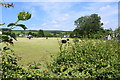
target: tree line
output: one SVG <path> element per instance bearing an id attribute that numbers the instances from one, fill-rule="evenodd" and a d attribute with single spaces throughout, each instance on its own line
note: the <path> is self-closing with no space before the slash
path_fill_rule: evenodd
<path id="1" fill-rule="evenodd" d="M 51 30 L 45 30 L 39 29 L 41 30 L 24 30 L 26 31 L 20 30 L 11 30 L 14 34 L 15 32 L 15 34 L 17 37 L 26 35 L 30 35 L 34 37 L 64 37 L 66 35 L 71 35 L 69 34 L 73 31 L 65 31 Z M 1 29 L 4 31 L 10 31 L 10 29 L 4 28 Z"/>

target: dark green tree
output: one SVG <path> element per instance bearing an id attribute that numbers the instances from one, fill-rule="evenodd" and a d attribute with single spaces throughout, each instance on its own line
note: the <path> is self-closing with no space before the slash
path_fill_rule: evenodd
<path id="1" fill-rule="evenodd" d="M 86 16 L 78 18 L 75 22 L 74 22 L 77 27 L 75 28 L 79 30 L 78 34 L 79 33 L 80 34 L 79 37 L 80 35 L 88 37 L 89 35 L 97 33 L 97 31 L 101 30 L 102 29 L 101 25 L 102 27 L 103 23 L 101 23 L 101 19 L 99 15 L 98 17 L 98 14 L 91 14 L 90 16 Z"/>
<path id="2" fill-rule="evenodd" d="M 37 36 L 38 37 L 44 37 L 44 31 L 43 30 L 39 30 Z"/>
<path id="3" fill-rule="evenodd" d="M 74 29 L 72 33 L 70 35 L 71 38 L 78 37 L 80 37 L 82 33 L 80 32 L 83 32 L 78 29 Z"/>
<path id="4" fill-rule="evenodd" d="M 28 32 L 28 35 L 33 35 L 33 33 L 32 32 Z"/>

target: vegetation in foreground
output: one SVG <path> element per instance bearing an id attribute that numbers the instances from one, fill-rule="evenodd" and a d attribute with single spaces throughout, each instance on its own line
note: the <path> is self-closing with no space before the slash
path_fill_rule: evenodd
<path id="1" fill-rule="evenodd" d="M 59 55 L 50 66 L 49 66 L 52 72 L 56 74 L 56 77 L 63 78 L 83 78 L 81 79 L 88 78 L 92 78 L 101 80 L 112 79 L 119 79 L 120 77 L 120 58 L 119 60 L 120 52 L 120 46 L 119 48 L 120 43 L 119 43 L 116 41 L 94 40 L 80 40 L 79 42 L 75 42 L 72 44 L 68 46 L 67 46 L 63 49 L 62 50 Z"/>
<path id="2" fill-rule="evenodd" d="M 48 70 L 46 71 L 39 68 L 39 64 L 34 64 L 26 69 L 22 67 L 20 67 L 17 63 L 17 59 L 14 55 L 14 51 L 10 56 L 10 54 L 4 57 L 3 55 L 3 57 L 5 66 L 2 67 L 6 68 L 3 70 L 6 70 L 3 78 L 16 78 L 14 79 L 21 78 L 27 78 L 25 79 L 32 78 L 82 78 L 80 79 L 88 78 L 92 78 L 101 80 L 112 79 L 119 79 L 120 75 L 120 71 L 119 69 L 120 65 L 120 61 L 119 57 L 120 49 L 119 45 L 120 45 L 117 41 L 100 40 L 86 39 L 87 40 L 83 39 L 84 40 L 79 40 L 79 42 L 76 42 L 76 40 L 73 40 L 73 42 L 67 43 L 62 46 L 62 49 L 57 58 L 54 59 L 53 62 L 47 64 Z M 12 62 L 10 61 L 11 59 L 12 61 Z M 6 53 L 8 53 L 7 51 Z M 12 66 L 12 70 L 11 68 Z"/>

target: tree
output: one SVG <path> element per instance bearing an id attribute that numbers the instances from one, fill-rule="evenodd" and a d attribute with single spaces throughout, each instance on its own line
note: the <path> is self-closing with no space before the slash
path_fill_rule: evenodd
<path id="1" fill-rule="evenodd" d="M 78 37 L 80 37 L 82 33 L 81 32 L 79 29 L 74 29 L 72 33 L 70 35 L 71 38 Z M 81 34 L 80 35 L 80 33 L 81 33 Z"/>
<path id="2" fill-rule="evenodd" d="M 79 30 L 79 32 L 78 33 L 83 36 L 84 34 L 86 37 L 92 34 L 94 34 L 101 29 L 103 28 L 101 26 L 104 24 L 100 22 L 102 21 L 99 20 L 101 20 L 100 16 L 97 15 L 99 14 L 91 14 L 90 16 L 86 16 L 78 18 L 75 22 L 74 22 L 77 27 L 75 28 Z"/>
<path id="3" fill-rule="evenodd" d="M 32 32 L 28 32 L 28 35 L 33 35 L 33 33 Z"/>
<path id="4" fill-rule="evenodd" d="M 38 37 L 44 37 L 44 34 L 43 30 L 39 30 L 37 36 Z"/>

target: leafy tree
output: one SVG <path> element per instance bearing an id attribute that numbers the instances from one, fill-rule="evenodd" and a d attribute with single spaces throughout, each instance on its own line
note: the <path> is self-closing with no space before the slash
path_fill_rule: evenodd
<path id="1" fill-rule="evenodd" d="M 37 34 L 30 31 L 29 33 L 28 31 L 28 35 L 32 35 L 33 37 L 37 37 Z"/>
<path id="2" fill-rule="evenodd" d="M 97 15 L 99 14 L 91 14 L 90 16 L 86 16 L 78 18 L 75 22 L 74 22 L 77 27 L 75 28 L 79 30 L 79 32 L 78 33 L 83 36 L 84 34 L 86 37 L 92 34 L 94 34 L 101 29 L 103 28 L 101 26 L 104 24 L 100 22 L 102 21 L 99 20 L 101 20 L 100 16 Z"/>
<path id="3" fill-rule="evenodd" d="M 44 33 L 43 30 L 39 30 L 38 33 L 38 35 L 36 36 L 40 37 L 44 37 Z"/>
<path id="4" fill-rule="evenodd" d="M 81 31 L 79 29 L 74 29 L 73 32 L 70 34 L 70 37 L 74 38 L 74 37 L 80 37 L 80 35 L 82 34 Z M 81 33 L 81 34 L 80 34 Z"/>
<path id="5" fill-rule="evenodd" d="M 33 33 L 32 32 L 28 32 L 28 35 L 33 35 Z"/>

